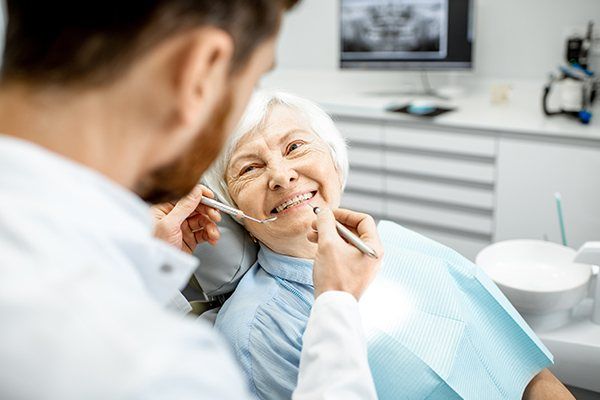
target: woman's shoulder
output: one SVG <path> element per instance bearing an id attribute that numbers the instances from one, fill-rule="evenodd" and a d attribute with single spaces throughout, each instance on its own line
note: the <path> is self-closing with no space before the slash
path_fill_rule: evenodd
<path id="1" fill-rule="evenodd" d="M 300 311 L 294 309 L 287 299 L 289 291 L 282 287 L 280 282 L 257 264 L 251 268 L 240 282 L 234 293 L 219 312 L 215 326 L 219 329 L 230 344 L 244 371 L 251 384 L 252 391 L 260 398 L 269 399 L 290 398 L 296 381 L 302 343 L 302 338 L 309 312 L 303 309 L 301 318 L 297 315 Z M 274 377 L 272 371 L 280 371 Z"/>
<path id="2" fill-rule="evenodd" d="M 215 323 L 215 327 L 221 331 L 229 339 L 233 339 L 240 336 L 241 331 L 249 331 L 256 318 L 257 313 L 263 308 L 277 295 L 278 287 L 277 283 L 273 277 L 268 274 L 256 263 L 245 275 L 239 283 L 231 297 L 227 300 L 218 313 Z"/>

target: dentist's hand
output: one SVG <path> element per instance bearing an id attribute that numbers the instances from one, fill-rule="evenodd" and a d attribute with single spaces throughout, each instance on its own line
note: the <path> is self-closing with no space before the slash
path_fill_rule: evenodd
<path id="1" fill-rule="evenodd" d="M 216 243 L 220 236 L 216 223 L 221 220 L 220 213 L 216 210 L 200 203 L 203 196 L 213 198 L 214 194 L 207 188 L 198 184 L 189 194 L 176 203 L 165 203 L 153 206 L 152 211 L 155 221 L 155 236 L 178 248 L 187 253 L 192 253 L 199 243 L 208 242 L 212 245 Z"/>
<path id="2" fill-rule="evenodd" d="M 316 299 L 321 293 L 332 290 L 349 292 L 358 300 L 375 276 L 381 264 L 383 257 L 383 248 L 373 218 L 366 214 L 359 213 L 344 209 L 338 209 L 332 212 L 330 209 L 322 208 L 312 226 L 315 231 L 308 233 L 308 239 L 312 242 L 318 244 L 318 249 L 315 259 L 313 270 L 313 279 Z M 352 230 L 368 245 L 378 254 L 378 259 L 374 259 L 364 254 L 356 248 L 348 243 L 338 234 L 335 223 L 335 219 Z"/>

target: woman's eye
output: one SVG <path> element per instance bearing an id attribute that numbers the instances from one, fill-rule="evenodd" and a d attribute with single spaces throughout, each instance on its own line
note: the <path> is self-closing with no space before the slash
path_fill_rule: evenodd
<path id="1" fill-rule="evenodd" d="M 294 142 L 290 144 L 289 143 L 286 154 L 288 154 L 292 152 L 303 145 L 305 143 L 299 142 Z"/>
<path id="2" fill-rule="evenodd" d="M 240 176 L 252 171 L 256 168 L 254 165 L 250 165 L 245 167 L 240 171 Z"/>

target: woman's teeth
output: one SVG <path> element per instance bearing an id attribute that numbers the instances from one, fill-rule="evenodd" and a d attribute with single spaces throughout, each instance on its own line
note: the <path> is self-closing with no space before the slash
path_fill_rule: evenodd
<path id="1" fill-rule="evenodd" d="M 314 196 L 314 192 L 310 192 L 303 194 L 295 197 L 283 203 L 274 209 L 278 213 L 286 209 L 296 205 L 309 199 L 313 197 Z"/>

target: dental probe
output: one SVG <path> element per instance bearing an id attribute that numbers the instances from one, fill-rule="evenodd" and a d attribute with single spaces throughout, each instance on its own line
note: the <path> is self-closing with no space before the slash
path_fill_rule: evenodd
<path id="1" fill-rule="evenodd" d="M 336 227 L 339 234 L 351 244 L 362 252 L 370 257 L 377 259 L 378 257 L 376 252 L 371 248 L 355 234 L 345 226 L 336 220 Z M 321 211 L 319 207 L 314 207 L 307 203 L 306 204 L 312 208 L 314 213 L 317 214 Z"/>
<path id="2" fill-rule="evenodd" d="M 220 202 L 216 200 L 209 198 L 203 196 L 200 202 L 205 205 L 211 207 L 238 218 L 245 218 L 261 224 L 271 222 L 277 219 L 276 216 L 269 218 L 261 220 L 247 215 L 241 210 L 227 205 Z"/>

